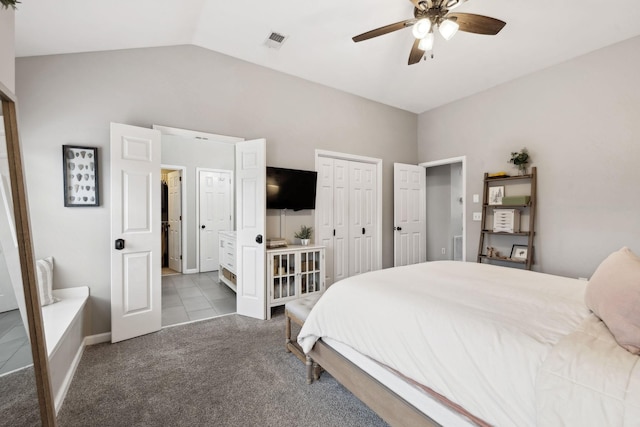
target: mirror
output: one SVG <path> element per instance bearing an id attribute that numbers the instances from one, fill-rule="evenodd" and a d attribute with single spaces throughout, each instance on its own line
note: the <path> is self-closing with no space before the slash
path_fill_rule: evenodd
<path id="1" fill-rule="evenodd" d="M 4 312 L 0 313 L 0 323 L 9 329 L 3 334 L 5 341 L 0 337 L 0 358 L 5 358 L 6 374 L 0 377 L 0 411 L 4 421 L 12 425 L 31 425 L 56 426 L 55 415 L 48 372 L 48 362 L 35 274 L 35 268 L 29 224 L 27 202 L 18 137 L 15 103 L 12 95 L 0 83 L 0 91 L 2 124 L 0 156 L 0 279 L 2 283 L 0 290 Z M 31 360 L 33 365 L 27 368 L 23 367 Z"/>

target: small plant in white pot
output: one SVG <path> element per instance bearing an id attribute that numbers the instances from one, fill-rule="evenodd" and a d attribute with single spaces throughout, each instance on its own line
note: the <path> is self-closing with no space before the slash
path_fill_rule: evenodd
<path id="1" fill-rule="evenodd" d="M 312 227 L 308 227 L 304 225 L 302 225 L 300 230 L 295 233 L 294 236 L 299 239 L 300 239 L 301 244 L 305 246 L 309 244 L 313 230 Z"/>

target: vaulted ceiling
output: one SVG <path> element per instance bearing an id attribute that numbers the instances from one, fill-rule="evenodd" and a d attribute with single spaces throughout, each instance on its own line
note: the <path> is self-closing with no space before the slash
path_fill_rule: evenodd
<path id="1" fill-rule="evenodd" d="M 409 28 L 355 44 L 350 38 L 363 32 L 413 17 L 413 6 L 410 0 L 280 0 L 258 1 L 200 0 L 71 0 L 21 1 L 16 12 L 16 53 L 17 57 L 187 44 L 192 44 L 412 112 L 420 113 L 530 73 L 632 37 L 640 35 L 640 2 L 636 0 L 619 0 L 613 3 L 591 0 L 468 0 L 454 11 L 485 15 L 506 21 L 507 25 L 497 36 L 489 36 L 459 32 L 448 42 L 438 35 L 435 41 L 434 56 L 409 67 L 407 60 L 414 39 Z M 288 37 L 279 49 L 269 48 L 263 43 L 272 31 Z"/>

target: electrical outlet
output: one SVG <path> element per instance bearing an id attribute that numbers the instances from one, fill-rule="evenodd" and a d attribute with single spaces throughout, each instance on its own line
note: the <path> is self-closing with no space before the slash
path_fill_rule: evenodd
<path id="1" fill-rule="evenodd" d="M 482 213 L 480 212 L 473 212 L 473 221 L 481 221 L 482 219 Z"/>
<path id="2" fill-rule="evenodd" d="M 447 249 L 443 248 L 442 247 L 441 252 L 444 256 L 446 254 L 446 250 Z"/>

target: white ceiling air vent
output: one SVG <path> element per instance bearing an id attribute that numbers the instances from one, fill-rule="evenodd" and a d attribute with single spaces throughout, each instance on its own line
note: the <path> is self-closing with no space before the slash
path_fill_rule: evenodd
<path id="1" fill-rule="evenodd" d="M 289 37 L 279 33 L 273 32 L 271 32 L 264 42 L 265 45 L 270 48 L 279 49 L 286 40 Z"/>

